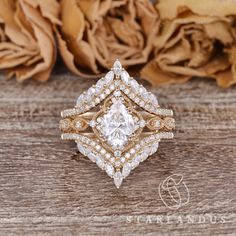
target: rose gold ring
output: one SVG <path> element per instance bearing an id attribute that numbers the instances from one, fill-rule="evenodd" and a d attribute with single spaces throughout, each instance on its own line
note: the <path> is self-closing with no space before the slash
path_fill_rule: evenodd
<path id="1" fill-rule="evenodd" d="M 135 168 L 142 162 L 157 151 L 160 139 L 173 139 L 172 131 L 175 126 L 175 121 L 173 117 L 173 111 L 169 109 L 164 109 L 159 106 L 156 97 L 148 91 L 134 79 L 130 77 L 126 70 L 123 69 L 119 60 L 116 60 L 111 70 L 93 86 L 78 97 L 76 105 L 74 108 L 62 111 L 61 115 L 63 119 L 61 120 L 59 125 L 62 135 L 62 140 L 75 140 L 80 152 L 94 162 L 112 178 L 117 188 L 119 188 L 123 180 L 130 174 L 131 170 Z"/>

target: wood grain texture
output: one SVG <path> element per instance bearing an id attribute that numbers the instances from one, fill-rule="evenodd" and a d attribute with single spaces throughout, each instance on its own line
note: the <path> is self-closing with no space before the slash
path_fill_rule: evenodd
<path id="1" fill-rule="evenodd" d="M 83 90 L 88 88 L 95 82 L 91 80 L 83 80 L 69 74 L 56 74 L 48 83 L 42 84 L 31 81 L 24 84 L 19 84 L 14 81 L 6 81 L 2 75 L 0 81 L 0 137 L 0 235 L 67 235 L 236 235 L 236 92 L 235 88 L 224 90 L 217 87 L 213 81 L 195 80 L 183 85 L 175 85 L 158 89 L 150 89 L 158 96 L 161 106 L 174 109 L 177 127 L 176 126 L 175 139 L 162 142 L 157 153 L 150 158 L 131 173 L 118 191 L 115 187 L 112 180 L 92 163 L 77 152 L 75 143 L 71 142 L 61 141 L 58 126 L 61 110 L 73 107 L 76 99 Z M 164 205 L 158 193 L 158 186 L 167 177 L 172 174 L 182 174 L 190 193 L 190 202 L 176 210 L 171 210 Z M 220 218 L 225 217 L 225 222 L 214 223 L 208 220 L 204 223 L 180 223 L 159 223 L 154 221 L 150 222 L 150 217 L 173 215 L 182 218 L 189 214 L 199 217 L 209 214 Z"/>

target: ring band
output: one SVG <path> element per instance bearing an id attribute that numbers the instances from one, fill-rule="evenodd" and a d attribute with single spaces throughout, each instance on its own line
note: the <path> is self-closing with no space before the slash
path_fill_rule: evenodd
<path id="1" fill-rule="evenodd" d="M 93 86 L 79 96 L 75 107 L 62 111 L 61 115 L 63 119 L 60 122 L 59 127 L 62 133 L 62 140 L 75 140 L 79 151 L 106 172 L 113 179 L 117 188 L 119 188 L 124 178 L 128 176 L 132 169 L 136 168 L 139 164 L 157 151 L 160 139 L 173 139 L 172 131 L 175 126 L 175 121 L 173 117 L 173 111 L 169 109 L 164 109 L 159 106 L 156 97 L 148 91 L 127 73 L 123 68 L 119 60 L 116 60 L 111 70 Z"/>

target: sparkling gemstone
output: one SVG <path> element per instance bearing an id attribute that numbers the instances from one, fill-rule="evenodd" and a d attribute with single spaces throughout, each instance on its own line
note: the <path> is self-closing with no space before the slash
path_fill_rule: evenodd
<path id="1" fill-rule="evenodd" d="M 130 153 L 126 153 L 125 156 L 125 158 L 128 158 L 126 159 L 130 158 Z"/>
<path id="2" fill-rule="evenodd" d="M 133 116 L 129 113 L 126 107 L 123 103 L 121 99 L 116 99 L 113 103 L 108 111 L 108 113 L 103 116 L 101 123 L 101 132 L 106 139 L 108 143 L 114 150 L 117 149 L 121 149 L 127 144 L 128 140 L 128 138 L 134 133 L 136 126 L 135 128 L 136 123 L 134 120 Z"/>
<path id="3" fill-rule="evenodd" d="M 120 81 L 118 80 L 115 81 L 115 85 L 116 87 L 120 86 Z"/>
<path id="4" fill-rule="evenodd" d="M 131 164 L 129 163 L 125 163 L 122 170 L 122 174 L 123 178 L 125 178 L 130 174 L 132 167 L 131 169 Z"/>
<path id="5" fill-rule="evenodd" d="M 108 176 L 113 177 L 114 173 L 114 167 L 110 164 L 106 164 L 105 169 L 105 170 L 108 175 Z"/>
<path id="6" fill-rule="evenodd" d="M 139 124 L 141 128 L 145 127 L 146 123 L 144 120 L 141 120 L 139 123 Z"/>
<path id="7" fill-rule="evenodd" d="M 104 169 L 105 165 L 104 161 L 99 157 L 97 157 L 96 162 L 97 166 L 102 169 Z"/>
<path id="8" fill-rule="evenodd" d="M 84 148 L 84 146 L 78 143 L 77 144 L 78 149 L 80 152 L 81 153 L 84 155 L 86 155 L 86 148 Z"/>
<path id="9" fill-rule="evenodd" d="M 119 60 L 117 59 L 114 64 L 113 66 L 113 70 L 116 75 L 120 75 L 122 71 L 122 66 Z"/>
<path id="10" fill-rule="evenodd" d="M 133 93 L 132 93 L 128 96 L 132 99 L 136 98 L 135 97 L 135 94 Z"/>
<path id="11" fill-rule="evenodd" d="M 90 152 L 88 155 L 89 159 L 93 162 L 96 162 L 97 157 L 96 156 L 94 153 Z"/>
<path id="12" fill-rule="evenodd" d="M 106 89 L 105 92 L 106 95 L 110 94 L 111 91 L 108 89 Z"/>
<path id="13" fill-rule="evenodd" d="M 123 90 L 125 89 L 125 85 L 121 84 L 123 85 L 120 85 L 120 89 Z"/>
<path id="14" fill-rule="evenodd" d="M 132 148 L 130 151 L 131 154 L 134 154 L 135 153 L 135 149 Z"/>
<path id="15" fill-rule="evenodd" d="M 105 149 L 102 149 L 100 150 L 101 154 L 104 154 L 102 155 L 106 154 L 106 150 Z"/>
<path id="16" fill-rule="evenodd" d="M 95 127 L 96 125 L 96 121 L 92 120 L 89 122 L 89 123 L 91 127 Z"/>
<path id="17" fill-rule="evenodd" d="M 118 90 L 114 92 L 114 95 L 117 97 L 121 96 L 121 92 Z"/>
<path id="18" fill-rule="evenodd" d="M 95 88 L 92 87 L 88 89 L 87 94 L 89 96 L 93 96 L 94 95 L 96 91 Z"/>
<path id="19" fill-rule="evenodd" d="M 143 151 L 140 157 L 140 161 L 145 161 L 148 157 L 150 152 L 150 148 L 147 148 L 147 149 Z"/>
<path id="20" fill-rule="evenodd" d="M 114 153 L 115 158 L 116 157 L 120 157 L 121 155 L 121 151 L 120 150 L 116 150 Z"/>
<path id="21" fill-rule="evenodd" d="M 145 102 L 143 101 L 142 102 L 141 100 L 140 105 L 142 108 L 145 104 Z"/>
<path id="22" fill-rule="evenodd" d="M 139 87 L 139 85 L 137 81 L 133 79 L 133 81 L 132 79 L 130 83 L 132 88 L 134 91 L 138 91 L 137 90 Z"/>
<path id="23" fill-rule="evenodd" d="M 156 96 L 151 93 L 149 93 L 149 98 L 151 102 L 154 106 L 158 105 L 158 102 Z"/>
<path id="24" fill-rule="evenodd" d="M 115 85 L 113 84 L 111 84 L 109 88 L 111 89 L 109 90 L 114 90 L 115 89 Z"/>
<path id="25" fill-rule="evenodd" d="M 96 104 L 100 102 L 100 99 L 98 98 L 96 98 L 95 101 Z"/>
<path id="26" fill-rule="evenodd" d="M 122 183 L 123 179 L 123 177 L 120 171 L 119 171 L 115 173 L 113 177 L 114 179 L 114 183 L 118 189 Z"/>
<path id="27" fill-rule="evenodd" d="M 140 101 L 140 100 L 137 96 L 134 101 L 137 103 L 141 102 Z"/>
<path id="28" fill-rule="evenodd" d="M 159 120 L 154 120 L 153 123 L 154 128 L 156 128 L 156 129 L 161 127 L 161 121 Z"/>
<path id="29" fill-rule="evenodd" d="M 123 71 L 121 74 L 121 78 L 124 83 L 127 84 L 128 84 L 129 80 L 129 75 L 127 71 Z"/>
<path id="30" fill-rule="evenodd" d="M 136 168 L 139 164 L 141 160 L 141 158 L 139 155 L 137 156 L 132 160 L 131 165 L 132 169 Z"/>
<path id="31" fill-rule="evenodd" d="M 125 94 L 129 94 L 130 90 L 129 89 L 125 89 L 124 92 Z"/>
<path id="32" fill-rule="evenodd" d="M 77 129 L 81 129 L 83 126 L 83 125 L 82 121 L 78 120 L 75 125 L 75 126 Z"/>
<path id="33" fill-rule="evenodd" d="M 105 157 L 108 159 L 112 158 L 111 157 L 111 154 L 110 153 L 106 153 Z"/>
<path id="34" fill-rule="evenodd" d="M 106 96 L 103 92 L 100 96 L 101 100 L 105 99 Z"/>
<path id="35" fill-rule="evenodd" d="M 106 83 L 111 83 L 114 77 L 114 72 L 113 71 L 109 71 L 105 76 L 105 79 Z"/>

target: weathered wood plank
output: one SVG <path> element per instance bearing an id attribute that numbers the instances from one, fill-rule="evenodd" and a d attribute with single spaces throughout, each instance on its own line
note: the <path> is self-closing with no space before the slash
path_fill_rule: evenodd
<path id="1" fill-rule="evenodd" d="M 0 235 L 101 235 L 105 234 L 126 235 L 235 235 L 236 229 L 236 183 L 235 179 L 236 169 L 236 101 L 235 88 L 224 90 L 220 89 L 211 81 L 195 81 L 182 85 L 175 85 L 158 89 L 150 89 L 158 96 L 162 107 L 174 108 L 177 125 L 175 139 L 161 142 L 158 152 L 143 163 L 127 178 L 121 188 L 117 190 L 111 180 L 92 163 L 78 153 L 73 142 L 60 141 L 60 133 L 57 127 L 60 119 L 60 111 L 66 108 L 73 107 L 75 101 L 80 92 L 92 85 L 94 81 L 80 79 L 68 74 L 65 75 L 55 75 L 48 83 L 42 84 L 31 81 L 24 84 L 19 84 L 14 81 L 5 81 L 2 75 L 0 82 L 0 134 Z M 177 210 L 170 210 L 163 203 L 158 192 L 158 186 L 165 178 L 174 173 L 183 175 L 186 184 L 190 193 L 190 202 Z M 208 219 L 206 223 L 173 223 L 158 223 L 154 220 L 150 223 L 149 216 L 160 216 L 164 218 L 169 214 L 184 218 L 187 215 L 193 215 L 196 219 L 205 214 L 221 217 L 226 217 L 226 222 L 214 224 Z M 141 222 L 137 223 L 140 216 Z"/>

